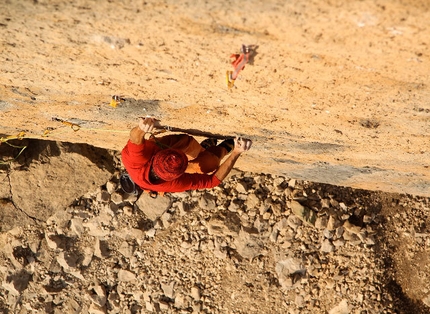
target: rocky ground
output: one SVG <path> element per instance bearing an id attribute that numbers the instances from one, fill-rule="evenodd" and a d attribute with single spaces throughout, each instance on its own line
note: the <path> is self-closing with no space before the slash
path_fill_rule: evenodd
<path id="1" fill-rule="evenodd" d="M 430 130 L 428 29 L 430 18 L 430 2 L 422 0 L 290 1 L 279 0 L 191 1 L 186 0 L 106 1 L 76 0 L 0 0 L 0 312 L 9 313 L 200 313 L 430 313 L 429 139 Z M 223 185 L 213 190 L 169 195 L 155 199 L 123 195 L 118 188 L 119 154 L 139 116 L 153 114 L 166 125 L 232 135 L 240 132 L 254 140 L 252 151 L 240 158 L 237 167 L 247 172 L 236 172 Z M 226 87 L 226 71 L 232 70 L 230 54 L 238 53 L 242 44 L 258 45 L 254 61 L 241 72 L 232 90 Z M 122 95 L 125 100 L 115 108 L 109 105 L 112 95 Z M 25 138 L 21 141 L 6 140 L 10 137 Z M 403 193 L 392 194 L 367 190 Z"/>
<path id="2" fill-rule="evenodd" d="M 430 237 L 429 222 L 430 200 L 426 198 L 353 189 L 268 175 L 235 171 L 225 183 L 215 189 L 171 194 L 153 199 L 144 193 L 138 196 L 124 194 L 119 185 L 120 162 L 118 153 L 113 153 L 112 159 L 117 167 L 108 181 L 92 189 L 51 214 L 46 220 L 25 215 L 27 220 L 21 224 L 17 221 L 4 225 L 6 208 L 21 212 L 13 192 L 14 173 L 25 171 L 28 177 L 33 165 L 24 170 L 20 162 L 2 166 L 2 181 L 11 183 L 11 195 L 2 194 L 2 232 L 0 236 L 0 308 L 3 313 L 296 313 L 362 314 L 367 313 L 430 313 L 430 268 L 429 257 Z M 37 165 L 54 164 L 55 155 L 50 159 L 45 157 L 30 162 Z"/>

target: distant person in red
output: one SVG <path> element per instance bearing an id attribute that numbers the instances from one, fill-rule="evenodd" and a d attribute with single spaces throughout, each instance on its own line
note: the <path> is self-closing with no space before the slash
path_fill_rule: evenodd
<path id="1" fill-rule="evenodd" d="M 211 188 L 220 184 L 230 172 L 241 154 L 251 148 L 251 140 L 239 138 L 226 140 L 216 146 L 216 139 L 208 139 L 199 144 L 193 137 L 186 134 L 175 134 L 154 138 L 152 133 L 156 119 L 148 117 L 140 120 L 138 125 L 131 130 L 129 141 L 122 151 L 122 161 L 131 179 L 143 190 L 155 192 L 180 192 L 188 190 Z M 223 158 L 230 153 L 225 161 L 220 165 Z M 146 133 L 150 135 L 145 137 Z"/>

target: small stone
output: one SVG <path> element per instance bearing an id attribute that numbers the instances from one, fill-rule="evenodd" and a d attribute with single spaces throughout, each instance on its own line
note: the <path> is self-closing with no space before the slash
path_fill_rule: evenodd
<path id="1" fill-rule="evenodd" d="M 118 205 L 122 203 L 123 201 L 123 196 L 119 193 L 117 192 L 115 192 L 111 194 L 111 201 L 116 204 Z"/>
<path id="2" fill-rule="evenodd" d="M 279 231 L 277 229 L 273 229 L 272 233 L 270 235 L 270 241 L 275 243 L 277 240 Z"/>
<path id="3" fill-rule="evenodd" d="M 350 312 L 348 305 L 347 300 L 344 299 L 335 307 L 331 309 L 328 313 L 331 314 L 349 314 Z"/>
<path id="4" fill-rule="evenodd" d="M 161 222 L 162 220 L 163 226 L 164 228 L 168 228 L 170 225 L 170 220 L 172 219 L 172 215 L 170 213 L 166 212 L 164 212 L 161 217 Z"/>
<path id="5" fill-rule="evenodd" d="M 316 216 L 315 212 L 312 210 L 300 204 L 299 202 L 295 201 L 291 201 L 290 203 L 290 207 L 292 211 L 297 217 L 310 226 L 315 226 Z"/>
<path id="6" fill-rule="evenodd" d="M 119 205 L 115 204 L 114 202 L 110 202 L 109 204 L 109 208 L 111 212 L 115 214 L 117 213 L 119 209 Z"/>
<path id="7" fill-rule="evenodd" d="M 103 237 L 108 235 L 109 234 L 109 230 L 104 230 L 100 224 L 99 220 L 97 219 L 98 217 L 85 222 L 83 222 L 83 226 L 86 228 L 89 235 L 97 237 Z M 106 222 L 109 223 L 109 221 Z"/>
<path id="8" fill-rule="evenodd" d="M 334 248 L 334 247 L 331 242 L 327 239 L 325 239 L 322 244 L 320 250 L 322 252 L 328 253 L 333 252 Z"/>
<path id="9" fill-rule="evenodd" d="M 430 307 L 430 294 L 428 295 L 422 299 L 422 302 L 429 307 Z"/>
<path id="10" fill-rule="evenodd" d="M 118 185 L 117 184 L 117 183 L 110 181 L 109 180 L 106 184 L 106 188 L 108 193 L 110 194 L 114 193 Z"/>
<path id="11" fill-rule="evenodd" d="M 248 209 L 252 209 L 257 207 L 260 201 L 256 195 L 254 194 L 249 194 L 246 199 L 245 204 L 246 205 Z"/>
<path id="12" fill-rule="evenodd" d="M 166 311 L 170 308 L 169 307 L 168 303 L 164 302 L 165 301 L 160 301 L 159 303 L 159 307 L 161 311 Z"/>
<path id="13" fill-rule="evenodd" d="M 171 203 L 171 199 L 167 195 L 159 196 L 155 198 L 151 197 L 148 193 L 142 193 L 138 199 L 135 204 L 151 221 L 155 221 L 170 207 Z"/>
<path id="14" fill-rule="evenodd" d="M 186 303 L 185 305 L 185 299 L 184 295 L 180 294 L 177 294 L 175 298 L 175 302 L 174 303 L 175 307 L 180 309 L 184 307 L 185 307 Z"/>
<path id="15" fill-rule="evenodd" d="M 340 224 L 340 223 L 334 216 L 330 215 L 328 220 L 327 229 L 330 230 L 334 230 L 341 225 Z"/>
<path id="16" fill-rule="evenodd" d="M 101 307 L 93 303 L 92 303 L 89 308 L 88 311 L 89 314 L 103 314 L 107 313 L 105 308 L 103 307 Z"/>
<path id="17" fill-rule="evenodd" d="M 336 284 L 336 282 L 332 279 L 327 279 L 326 282 L 326 288 L 330 290 L 334 288 Z"/>
<path id="18" fill-rule="evenodd" d="M 246 194 L 248 190 L 247 184 L 242 182 L 239 182 L 237 183 L 235 188 L 238 193 Z"/>
<path id="19" fill-rule="evenodd" d="M 350 217 L 350 215 L 348 214 L 342 214 L 340 218 L 342 221 L 348 220 Z"/>
<path id="20" fill-rule="evenodd" d="M 66 236 L 59 234 L 61 235 L 57 235 L 53 233 L 45 233 L 45 239 L 49 248 L 53 250 L 61 249 L 65 249 L 66 247 L 66 243 L 68 239 Z"/>
<path id="21" fill-rule="evenodd" d="M 107 241 L 101 240 L 98 238 L 96 238 L 96 242 L 94 248 L 94 256 L 98 257 L 102 259 L 103 259 L 109 256 L 109 250 Z"/>
<path id="22" fill-rule="evenodd" d="M 199 301 L 201 297 L 200 290 L 197 286 L 193 286 L 191 289 L 191 294 L 192 298 L 196 301 Z"/>
<path id="23" fill-rule="evenodd" d="M 263 215 L 263 219 L 265 220 L 269 220 L 271 216 L 271 213 L 269 212 L 265 212 Z"/>
<path id="24" fill-rule="evenodd" d="M 333 237 L 333 231 L 327 230 L 329 229 L 324 229 L 323 234 L 326 239 L 332 239 Z"/>
<path id="25" fill-rule="evenodd" d="M 93 302 L 100 307 L 103 307 L 106 303 L 107 299 L 106 295 L 106 291 L 105 288 L 98 283 L 94 283 L 91 287 L 90 285 L 90 290 L 94 292 L 94 293 L 90 295 Z"/>
<path id="26" fill-rule="evenodd" d="M 81 218 L 74 218 L 70 220 L 70 230 L 74 233 L 79 237 L 81 236 L 84 231 L 83 223 L 82 225 L 83 219 Z"/>
<path id="27" fill-rule="evenodd" d="M 290 187 L 289 187 L 285 189 L 284 190 L 284 194 L 286 198 L 288 198 L 292 195 L 293 191 L 294 190 Z"/>
<path id="28" fill-rule="evenodd" d="M 367 233 L 366 231 L 362 231 L 357 234 L 357 235 L 362 242 L 364 243 L 366 241 L 367 237 Z"/>
<path id="29" fill-rule="evenodd" d="M 236 201 L 231 201 L 229 207 L 228 205 L 228 210 L 232 212 L 237 212 L 240 208 L 240 203 L 239 203 Z"/>
<path id="30" fill-rule="evenodd" d="M 296 179 L 290 179 L 288 183 L 288 187 L 292 188 L 293 190 L 295 187 L 296 183 Z"/>
<path id="31" fill-rule="evenodd" d="M 330 208 L 330 199 L 321 199 L 321 207 L 324 208 Z"/>
<path id="32" fill-rule="evenodd" d="M 281 204 L 275 203 L 271 206 L 273 214 L 277 217 L 279 217 L 281 214 L 282 208 Z"/>
<path id="33" fill-rule="evenodd" d="M 284 231 L 287 230 L 288 226 L 288 222 L 286 218 L 283 218 L 277 222 L 274 227 L 275 228 L 280 231 Z"/>
<path id="34" fill-rule="evenodd" d="M 208 193 L 206 193 L 206 194 L 199 198 L 199 207 L 203 209 L 207 209 L 210 210 L 214 209 L 216 207 L 216 203 L 212 196 Z"/>
<path id="35" fill-rule="evenodd" d="M 286 179 L 284 177 L 280 176 L 281 177 L 275 177 L 273 181 L 273 185 L 276 187 L 281 186 L 285 186 L 284 182 L 286 182 Z"/>
<path id="36" fill-rule="evenodd" d="M 289 217 L 288 215 L 287 222 L 288 226 L 292 228 L 293 230 L 297 230 L 298 227 L 302 225 L 302 221 L 298 217 L 294 215 L 290 215 Z"/>
<path id="37" fill-rule="evenodd" d="M 296 295 L 295 299 L 295 303 L 298 308 L 302 308 L 303 307 L 305 302 L 304 303 L 304 299 L 303 296 L 299 295 Z"/>
<path id="38" fill-rule="evenodd" d="M 315 226 L 316 228 L 322 230 L 320 229 L 324 229 L 326 228 L 328 224 L 328 220 L 327 216 L 320 216 L 322 217 L 317 217 L 316 221 L 315 222 Z"/>
<path id="39" fill-rule="evenodd" d="M 33 276 L 24 269 L 21 269 L 21 270 L 13 274 L 7 276 L 5 281 L 2 282 L 2 287 L 8 291 L 13 295 L 19 296 L 25 289 L 27 289 L 29 283 L 32 277 Z"/>
<path id="40" fill-rule="evenodd" d="M 119 281 L 128 282 L 136 280 L 136 275 L 130 271 L 121 269 L 118 273 L 118 279 Z"/>
<path id="41" fill-rule="evenodd" d="M 117 292 L 115 291 L 111 291 L 108 296 L 109 305 L 112 307 L 114 308 L 112 309 L 118 310 L 120 305 L 120 298 Z M 117 312 L 119 311 L 114 311 Z"/>
<path id="42" fill-rule="evenodd" d="M 174 294 L 174 290 L 175 282 L 174 283 L 173 281 L 168 284 L 165 284 L 161 283 L 161 287 L 165 296 L 170 299 L 174 299 L 175 298 Z"/>
<path id="43" fill-rule="evenodd" d="M 147 232 L 146 230 L 146 235 L 151 238 L 152 238 L 154 237 L 156 233 L 156 229 L 154 228 L 149 229 Z"/>
<path id="44" fill-rule="evenodd" d="M 207 224 L 208 232 L 211 235 L 227 235 L 236 236 L 241 228 L 241 221 L 239 216 L 235 213 L 228 212 L 226 213 L 220 213 L 212 217 Z"/>
<path id="45" fill-rule="evenodd" d="M 335 231 L 336 238 L 338 238 L 342 237 L 343 234 L 345 229 L 341 226 L 341 227 L 336 228 L 336 233 Z"/>
<path id="46" fill-rule="evenodd" d="M 353 224 L 348 221 L 345 221 L 343 225 L 344 228 L 348 231 L 355 234 L 359 234 L 361 230 L 361 227 L 353 225 Z"/>
<path id="47" fill-rule="evenodd" d="M 111 196 L 109 192 L 104 190 L 100 192 L 99 192 L 96 197 L 96 201 L 101 202 L 109 202 L 111 198 Z"/>
<path id="48" fill-rule="evenodd" d="M 334 200 L 335 199 L 330 199 L 330 204 L 331 206 L 336 208 L 336 207 L 340 206 L 339 205 L 338 201 Z"/>
<path id="49" fill-rule="evenodd" d="M 372 222 L 372 220 L 373 220 L 371 216 L 368 215 L 364 215 L 363 218 L 363 222 L 367 224 L 368 223 Z"/>
<path id="50" fill-rule="evenodd" d="M 303 274 L 307 271 L 302 266 L 301 260 L 294 258 L 286 258 L 288 259 L 281 260 L 276 263 L 275 270 L 276 271 L 279 283 L 283 289 L 288 290 L 293 286 L 292 274 Z"/>
<path id="51" fill-rule="evenodd" d="M 132 257 L 134 250 L 134 248 L 125 241 L 121 244 L 121 245 L 118 250 L 124 257 L 128 258 Z"/>
<path id="52" fill-rule="evenodd" d="M 265 254 L 264 244 L 260 237 L 255 236 L 248 233 L 242 230 L 239 231 L 239 236 L 235 237 L 234 244 L 236 246 L 236 250 L 239 255 L 244 258 L 251 260 L 256 257 Z"/>
<path id="53" fill-rule="evenodd" d="M 131 206 L 127 206 L 127 205 L 123 207 L 123 213 L 128 216 L 130 216 L 128 217 L 132 216 L 133 212 L 133 208 Z"/>
<path id="54" fill-rule="evenodd" d="M 367 245 L 375 245 L 375 240 L 373 235 L 370 236 L 369 236 L 365 239 L 364 243 Z"/>
<path id="55" fill-rule="evenodd" d="M 338 239 L 334 241 L 333 240 L 333 244 L 335 247 L 339 247 L 344 246 L 345 242 L 343 239 Z"/>
<path id="56" fill-rule="evenodd" d="M 123 202 L 127 202 L 131 204 L 134 204 L 137 200 L 138 196 L 135 194 L 130 194 L 126 193 L 121 197 L 123 198 Z"/>
<path id="57" fill-rule="evenodd" d="M 202 304 L 200 303 L 194 303 L 192 306 L 193 309 L 193 313 L 200 313 L 202 308 Z"/>
<path id="58" fill-rule="evenodd" d="M 71 267 L 72 268 L 76 268 L 78 259 L 79 257 L 71 252 L 66 252 L 68 253 L 62 252 L 60 252 L 57 257 L 57 261 L 63 268 L 65 272 L 70 272 Z"/>
<path id="59" fill-rule="evenodd" d="M 91 262 L 93 257 L 94 251 L 93 249 L 89 247 L 85 247 L 83 251 L 83 259 L 81 263 L 81 265 L 85 267 L 89 266 Z"/>

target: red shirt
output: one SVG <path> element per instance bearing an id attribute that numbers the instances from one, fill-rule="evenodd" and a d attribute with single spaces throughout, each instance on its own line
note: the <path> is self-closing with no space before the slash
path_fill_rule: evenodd
<path id="1" fill-rule="evenodd" d="M 155 185 L 149 181 L 149 174 L 151 166 L 152 156 L 162 149 L 153 141 L 144 140 L 143 143 L 138 145 L 133 143 L 129 140 L 127 144 L 122 151 L 122 161 L 127 171 L 134 183 L 144 190 L 147 190 L 159 192 L 180 192 L 188 190 L 193 190 L 211 188 L 219 185 L 221 181 L 213 174 L 212 175 L 202 174 L 191 174 L 185 173 L 178 178 L 172 181 L 164 181 Z"/>

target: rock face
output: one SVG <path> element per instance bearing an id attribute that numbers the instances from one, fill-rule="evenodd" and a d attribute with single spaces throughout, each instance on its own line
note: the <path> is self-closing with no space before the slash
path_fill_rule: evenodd
<path id="1" fill-rule="evenodd" d="M 74 201 L 55 211 L 44 221 L 29 216 L 7 197 L 2 212 L 13 210 L 27 218 L 23 221 L 10 219 L 0 234 L 0 310 L 23 313 L 33 311 L 75 313 L 190 313 L 314 313 L 318 314 L 375 313 L 429 313 L 430 277 L 428 247 L 430 243 L 430 198 L 356 190 L 276 176 L 236 171 L 218 187 L 210 190 L 168 194 L 143 200 L 148 195 L 128 196 L 119 189 L 119 177 L 122 169 L 118 167 L 105 183 L 76 197 Z M 66 165 L 50 161 L 60 157 L 65 161 L 76 158 L 74 149 L 56 154 L 39 154 L 39 158 L 29 158 L 31 149 L 0 174 L 8 179 L 13 171 L 23 171 L 17 165 L 36 168 L 42 160 L 52 174 L 63 171 Z M 100 171 L 90 158 L 80 164 L 89 179 Z M 112 160 L 119 166 L 119 153 L 100 150 L 97 155 L 101 161 Z M 50 200 L 41 197 L 41 208 L 49 208 Z M 53 147 L 65 147 L 56 143 Z"/>
<path id="2" fill-rule="evenodd" d="M 13 164 L 13 168 L 8 176 L 12 201 L 16 207 L 31 217 L 44 221 L 57 211 L 61 210 L 69 205 L 78 197 L 90 190 L 98 188 L 113 174 L 114 164 L 112 160 L 100 158 L 101 155 L 106 156 L 104 150 L 84 145 L 31 140 L 25 143 L 27 147 L 21 156 L 22 164 Z"/>
<path id="3" fill-rule="evenodd" d="M 113 1 L 95 2 L 84 0 L 78 2 L 20 1 L 1 1 L 0 6 L 0 26 L 5 39 L 0 42 L 0 137 L 24 132 L 27 138 L 44 138 L 56 141 L 88 144 L 119 151 L 127 140 L 130 128 L 135 125 L 138 117 L 152 114 L 168 125 L 230 135 L 247 136 L 254 140 L 253 150 L 237 163 L 240 169 L 257 173 L 270 173 L 294 178 L 357 188 L 430 196 L 429 133 L 430 106 L 428 102 L 430 59 L 426 45 L 428 34 L 421 28 L 428 23 L 428 3 L 424 1 L 348 1 L 342 4 L 317 0 L 304 6 L 301 2 L 263 1 L 250 5 L 246 0 L 209 2 L 168 1 L 146 1 L 123 5 Z M 234 88 L 228 92 L 225 81 L 226 71 L 232 69 L 230 55 L 239 52 L 242 44 L 258 44 L 257 54 L 239 75 Z M 109 106 L 112 94 L 121 94 L 125 100 L 115 107 Z"/>

